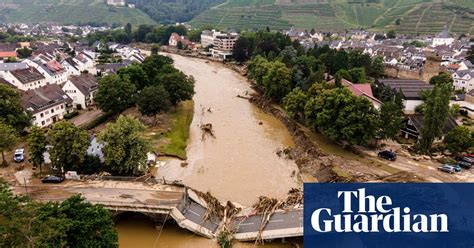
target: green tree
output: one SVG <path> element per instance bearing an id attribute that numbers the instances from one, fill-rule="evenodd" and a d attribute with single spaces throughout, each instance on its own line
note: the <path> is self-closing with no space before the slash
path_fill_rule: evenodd
<path id="1" fill-rule="evenodd" d="M 275 61 L 270 64 L 267 74 L 263 78 L 263 83 L 265 95 L 269 97 L 278 102 L 282 101 L 284 96 L 286 96 L 290 92 L 292 88 L 291 83 L 291 71 L 287 68 L 285 64 L 279 61 Z"/>
<path id="2" fill-rule="evenodd" d="M 20 93 L 12 87 L 4 84 L 0 84 L 0 120 L 13 127 L 18 131 L 23 131 L 27 127 L 31 126 L 31 116 L 23 110 L 21 103 L 22 102 Z"/>
<path id="3" fill-rule="evenodd" d="M 166 90 L 162 85 L 157 85 L 155 86 L 149 86 L 143 89 L 139 94 L 137 100 L 137 105 L 139 110 L 143 115 L 152 116 L 156 118 L 156 115 L 162 112 L 168 111 L 172 107 L 169 94 Z"/>
<path id="4" fill-rule="evenodd" d="M 22 48 L 21 48 L 16 51 L 19 56 L 19 57 L 24 59 L 30 57 L 32 53 L 32 50 L 27 48 L 28 47 L 24 47 Z"/>
<path id="5" fill-rule="evenodd" d="M 365 69 L 361 67 L 357 67 L 359 68 L 354 68 L 349 70 L 349 74 L 350 74 L 353 81 L 351 82 L 356 83 L 367 83 L 366 72 L 365 74 Z"/>
<path id="6" fill-rule="evenodd" d="M 57 168 L 61 168 L 64 171 L 77 170 L 80 164 L 84 161 L 84 157 L 90 144 L 88 137 L 87 131 L 80 129 L 68 121 L 62 120 L 55 124 L 48 133 L 48 139 L 52 147 L 49 151 L 52 165 Z"/>
<path id="7" fill-rule="evenodd" d="M 170 73 L 165 73 L 157 76 L 155 80 L 155 85 L 162 85 L 169 94 L 169 99 L 172 105 L 176 106 L 179 102 L 192 99 L 194 93 L 194 87 L 195 81 L 192 76 L 186 76 L 183 72 L 175 70 L 174 72 Z"/>
<path id="8" fill-rule="evenodd" d="M 258 55 L 252 59 L 248 66 L 248 78 L 254 80 L 258 86 L 263 86 L 263 79 L 265 75 L 266 75 L 268 71 L 270 66 L 270 62 L 266 59 L 263 57 L 259 55 Z"/>
<path id="9" fill-rule="evenodd" d="M 177 44 L 177 49 L 181 50 L 185 48 L 182 42 L 183 41 L 178 41 Z"/>
<path id="10" fill-rule="evenodd" d="M 421 137 L 417 145 L 418 150 L 422 153 L 429 154 L 431 151 L 432 144 L 434 140 L 442 135 L 442 130 L 445 125 L 447 120 L 449 116 L 449 103 L 451 95 L 451 86 L 449 82 L 442 83 L 438 82 L 435 86 L 431 92 L 427 93 L 427 97 L 425 101 L 424 119 L 424 123 L 421 132 Z"/>
<path id="11" fill-rule="evenodd" d="M 445 72 L 440 72 L 439 75 L 435 76 L 430 79 L 429 83 L 433 85 L 441 84 L 445 84 L 446 83 L 452 86 L 453 82 L 454 82 L 453 79 L 450 74 L 449 74 Z"/>
<path id="12" fill-rule="evenodd" d="M 147 75 L 140 64 L 133 64 L 123 68 L 119 69 L 118 74 L 122 79 L 122 80 L 126 80 L 128 79 L 135 87 L 138 91 L 142 90 L 146 86 L 150 85 L 150 82 Z"/>
<path id="13" fill-rule="evenodd" d="M 470 131 L 467 127 L 461 126 L 459 126 L 455 128 L 448 132 L 443 141 L 446 145 L 446 148 L 453 153 L 457 154 L 461 152 L 467 151 L 470 148 L 474 147 L 474 133 Z"/>
<path id="14" fill-rule="evenodd" d="M 59 212 L 65 216 L 69 223 L 69 227 L 67 231 L 67 243 L 69 247 L 81 247 L 85 248 L 90 247 L 118 247 L 118 236 L 115 230 L 114 223 L 108 210 L 98 205 L 93 205 L 84 201 L 86 200 L 78 195 L 76 195 L 62 202 L 59 207 Z"/>
<path id="15" fill-rule="evenodd" d="M 387 34 L 387 38 L 393 39 L 396 38 L 396 32 L 393 30 L 389 31 Z"/>
<path id="16" fill-rule="evenodd" d="M 249 59 L 250 55 L 250 42 L 248 38 L 247 37 L 243 37 L 241 36 L 236 42 L 233 48 L 233 55 L 236 61 L 241 63 L 246 61 Z"/>
<path id="17" fill-rule="evenodd" d="M 351 75 L 348 71 L 344 69 L 340 69 L 335 75 L 335 77 L 337 77 L 345 79 L 351 82 L 353 82 L 352 76 Z"/>
<path id="18" fill-rule="evenodd" d="M 400 129 L 403 125 L 404 116 L 402 106 L 394 101 L 389 101 L 383 103 L 380 110 L 380 123 L 381 131 L 379 137 L 385 139 L 390 138 L 388 139 L 393 139 L 398 133 Z"/>
<path id="19" fill-rule="evenodd" d="M 132 38 L 132 25 L 129 23 L 127 23 L 124 28 L 124 30 L 127 35 L 129 40 L 133 39 Z"/>
<path id="20" fill-rule="evenodd" d="M 117 75 L 107 75 L 99 80 L 98 91 L 95 100 L 101 110 L 105 112 L 115 113 L 113 114 L 119 113 L 124 110 L 133 105 L 135 101 L 134 96 L 136 91 L 136 87 L 131 83 L 127 77 L 122 78 Z"/>
<path id="21" fill-rule="evenodd" d="M 104 146 L 102 150 L 103 152 L 106 165 L 110 166 L 114 174 L 125 175 L 138 175 L 146 169 L 147 152 L 149 151 L 150 147 L 149 142 L 142 137 L 145 128 L 146 127 L 133 117 L 120 115 L 116 122 L 108 124 L 105 130 L 98 135 L 98 141 L 102 143 Z"/>
<path id="22" fill-rule="evenodd" d="M 35 168 L 39 166 L 40 170 L 41 175 L 42 173 L 42 165 L 44 162 L 44 158 L 43 154 L 47 151 L 46 146 L 46 136 L 43 130 L 37 126 L 33 126 L 31 130 L 31 132 L 28 138 L 29 154 L 30 157 L 33 164 Z"/>
<path id="23" fill-rule="evenodd" d="M 117 234 L 114 228 L 114 223 L 109 212 L 101 206 L 88 204 L 79 196 L 74 196 L 60 203 L 40 203 L 23 196 L 14 196 L 6 183 L 0 183 L 0 229 L 0 247 L 117 247 Z"/>
<path id="24" fill-rule="evenodd" d="M 368 70 L 368 75 L 376 79 L 377 79 L 383 76 L 385 72 L 385 68 L 383 60 L 383 58 L 379 56 L 375 57 L 377 58 L 374 58 L 371 64 L 370 70 Z"/>
<path id="25" fill-rule="evenodd" d="M 305 107 L 305 111 L 306 117 L 313 129 L 321 131 L 327 137 L 336 142 L 346 142 L 351 145 L 365 145 L 371 140 L 375 138 L 379 128 L 379 114 L 370 102 L 364 98 L 355 96 L 345 88 L 335 88 L 337 89 L 324 90 L 315 97 L 309 99 Z"/>
<path id="26" fill-rule="evenodd" d="M 8 163 L 7 161 L 6 161 L 4 152 L 13 148 L 14 146 L 18 141 L 16 130 L 14 128 L 7 124 L 2 121 L 0 121 L 0 151 L 2 154 L 2 165 L 7 167 Z"/>
<path id="27" fill-rule="evenodd" d="M 302 91 L 299 87 L 293 89 L 290 93 L 285 96 L 283 100 L 283 104 L 284 108 L 288 111 L 289 115 L 294 118 L 304 118 L 304 111 L 305 105 L 307 101 L 307 97 L 306 93 Z"/>

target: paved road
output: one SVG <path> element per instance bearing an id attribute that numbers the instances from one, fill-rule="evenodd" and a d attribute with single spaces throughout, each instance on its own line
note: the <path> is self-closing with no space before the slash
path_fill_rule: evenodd
<path id="1" fill-rule="evenodd" d="M 296 211 L 291 211 L 284 213 L 277 213 L 273 214 L 265 228 L 266 231 L 290 228 L 294 228 L 303 227 L 303 210 L 294 210 Z M 260 226 L 262 220 L 261 215 L 256 215 L 250 217 L 246 219 L 242 218 L 237 219 L 233 222 L 237 225 L 240 223 L 237 233 L 243 233 L 256 232 L 259 230 Z"/>
<path id="2" fill-rule="evenodd" d="M 204 221 L 204 216 L 206 212 L 206 209 L 198 204 L 192 201 L 191 201 L 189 205 L 182 211 L 183 215 L 189 220 L 206 228 L 214 232 L 216 231 L 219 225 L 219 220 L 216 219 L 218 218 L 212 218 L 211 217 L 212 221 L 206 220 L 208 221 Z"/>

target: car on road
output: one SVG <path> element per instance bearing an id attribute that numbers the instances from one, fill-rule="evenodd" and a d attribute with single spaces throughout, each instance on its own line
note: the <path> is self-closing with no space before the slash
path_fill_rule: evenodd
<path id="1" fill-rule="evenodd" d="M 446 164 L 443 165 L 439 167 L 438 166 L 438 170 L 440 170 L 440 171 L 448 173 L 453 174 L 456 172 L 456 168 L 453 166 Z"/>
<path id="2" fill-rule="evenodd" d="M 13 159 L 15 162 L 19 163 L 23 162 L 25 158 L 24 157 L 24 149 L 16 149 L 14 154 Z"/>
<path id="3" fill-rule="evenodd" d="M 42 183 L 60 183 L 64 181 L 64 177 L 63 176 L 55 175 L 49 175 L 41 179 Z"/>
<path id="4" fill-rule="evenodd" d="M 396 153 L 395 153 L 391 151 L 385 150 L 383 151 L 382 151 L 378 153 L 378 157 L 380 157 L 391 161 L 395 161 L 397 157 Z"/>
<path id="5" fill-rule="evenodd" d="M 462 161 L 458 161 L 457 164 L 458 165 L 463 168 L 467 169 L 471 169 L 472 165 L 471 163 L 464 161 L 460 160 Z"/>

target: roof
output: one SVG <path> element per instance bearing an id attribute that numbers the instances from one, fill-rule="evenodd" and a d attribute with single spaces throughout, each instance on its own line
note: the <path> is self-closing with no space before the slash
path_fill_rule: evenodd
<path id="1" fill-rule="evenodd" d="M 71 76 L 69 80 L 72 84 L 76 86 L 84 95 L 88 95 L 97 88 L 98 85 L 97 80 L 93 75 L 89 74 L 82 74 L 78 76 Z"/>
<path id="2" fill-rule="evenodd" d="M 383 103 L 382 102 L 373 96 L 373 95 L 370 83 L 362 84 L 355 84 L 343 78 L 340 83 L 347 88 L 353 95 L 361 97 L 365 97 L 367 99 L 375 105 L 379 105 Z M 328 82 L 330 83 L 334 83 L 336 79 L 333 79 Z"/>
<path id="3" fill-rule="evenodd" d="M 6 58 L 13 57 L 17 57 L 17 55 L 16 51 L 3 51 L 5 52 L 0 52 L 0 58 Z"/>
<path id="4" fill-rule="evenodd" d="M 0 63 L 0 71 L 9 71 L 21 69 L 25 69 L 29 67 L 28 66 L 26 63 Z"/>
<path id="5" fill-rule="evenodd" d="M 72 59 L 74 58 L 68 57 L 70 58 L 66 58 L 64 61 L 70 65 L 77 70 L 79 70 L 78 68 L 78 64 Z"/>
<path id="6" fill-rule="evenodd" d="M 443 31 L 436 36 L 438 38 L 451 38 L 450 34 L 449 33 L 448 27 L 449 26 L 445 25 Z"/>
<path id="7" fill-rule="evenodd" d="M 435 87 L 434 86 L 425 82 L 420 80 L 398 79 L 379 79 L 379 82 L 384 85 L 388 86 L 393 90 L 399 91 L 401 90 L 406 100 L 421 100 L 420 93 L 423 91 L 427 90 L 431 90 Z"/>
<path id="8" fill-rule="evenodd" d="M 467 93 L 469 95 L 474 97 L 474 89 L 473 89 Z"/>
<path id="9" fill-rule="evenodd" d="M 466 70 L 459 70 L 454 73 L 456 74 L 461 78 L 469 74 L 472 77 L 474 77 L 474 70 L 472 69 L 468 70 L 470 69 Z"/>
<path id="10" fill-rule="evenodd" d="M 46 78 L 36 69 L 31 67 L 29 68 L 10 71 L 10 73 L 22 83 L 24 84 L 43 79 Z"/>
<path id="11" fill-rule="evenodd" d="M 409 116 L 409 118 L 420 133 L 422 129 L 424 122 L 424 116 L 422 115 L 411 115 L 413 116 Z M 458 126 L 458 125 L 455 120 L 452 116 L 449 116 L 447 121 L 446 121 L 445 125 L 442 130 L 443 134 L 445 134 L 449 132 L 451 130 Z"/>
<path id="12" fill-rule="evenodd" d="M 72 103 L 72 99 L 63 91 L 59 85 L 55 84 L 50 84 L 42 87 L 24 92 L 22 96 L 23 107 L 34 114 L 44 110 L 55 106 L 64 103 Z"/>

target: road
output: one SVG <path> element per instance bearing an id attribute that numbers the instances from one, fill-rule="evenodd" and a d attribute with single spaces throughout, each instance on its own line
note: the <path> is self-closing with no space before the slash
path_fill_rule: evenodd
<path id="1" fill-rule="evenodd" d="M 219 220 L 216 218 L 210 218 L 213 220 L 209 221 L 209 220 L 204 221 L 204 218 L 206 213 L 206 209 L 198 204 L 192 201 L 191 201 L 189 205 L 182 211 L 183 215 L 189 220 L 210 230 L 214 233 L 216 231 L 219 225 Z"/>
<path id="2" fill-rule="evenodd" d="M 277 230 L 282 229 L 303 227 L 303 210 L 293 210 L 295 211 L 282 212 L 278 212 L 273 214 L 270 219 L 267 225 L 265 226 L 264 231 Z M 244 217 L 237 218 L 234 222 L 238 227 L 237 233 L 245 233 L 258 232 L 262 221 L 262 215 L 255 215 L 245 219 Z"/>

